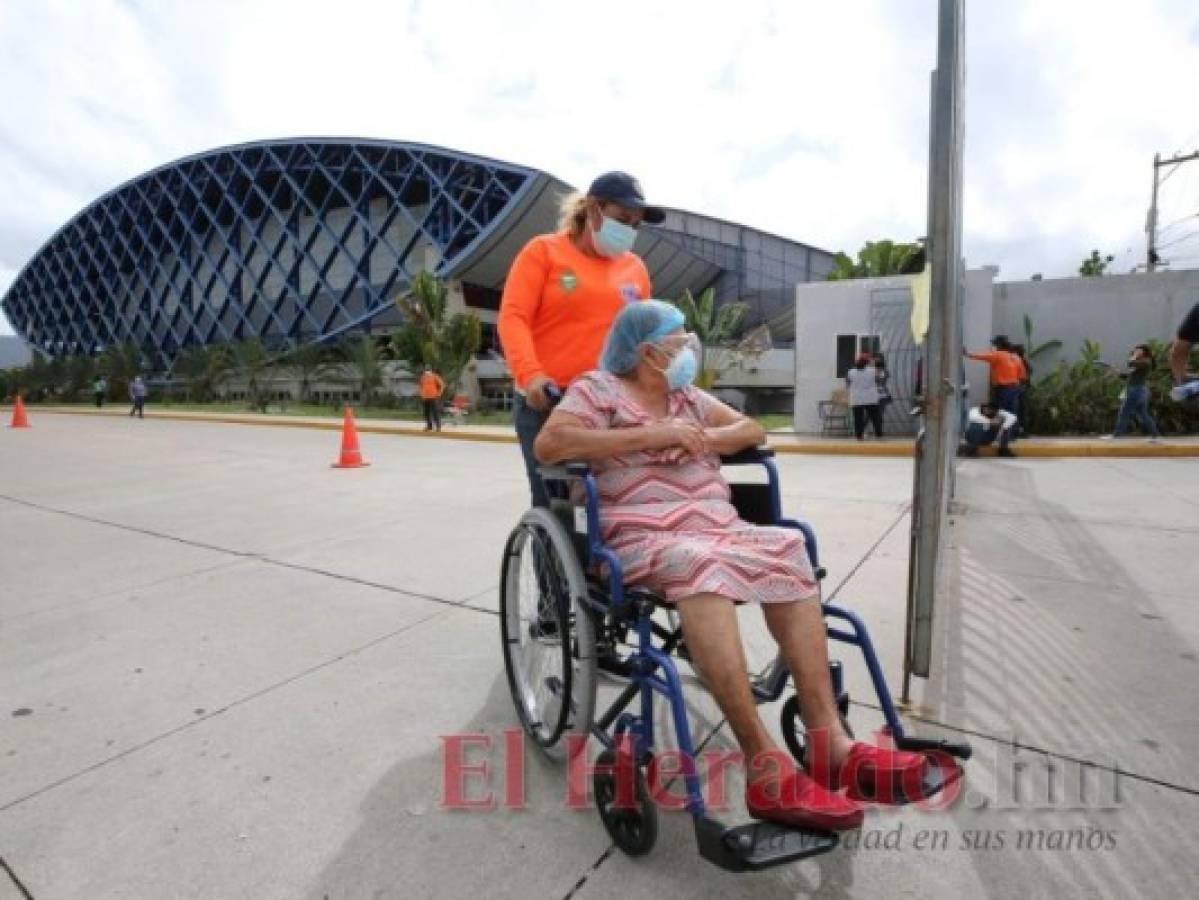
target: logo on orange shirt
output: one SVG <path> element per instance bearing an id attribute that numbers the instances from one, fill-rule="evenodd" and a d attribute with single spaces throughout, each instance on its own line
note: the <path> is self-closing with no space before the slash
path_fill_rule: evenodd
<path id="1" fill-rule="evenodd" d="M 572 292 L 578 287 L 578 278 L 573 271 L 567 270 L 561 275 L 560 282 L 563 290 L 568 293 Z"/>
<path id="2" fill-rule="evenodd" d="M 641 300 L 640 291 L 637 285 L 633 283 L 626 283 L 621 285 L 620 289 L 626 302 L 633 302 Z"/>

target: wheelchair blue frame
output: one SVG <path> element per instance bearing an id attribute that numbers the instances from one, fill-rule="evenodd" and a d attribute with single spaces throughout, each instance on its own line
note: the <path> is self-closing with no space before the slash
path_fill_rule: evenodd
<path id="1" fill-rule="evenodd" d="M 739 855 L 727 839 L 733 833 L 707 817 L 679 673 L 671 654 L 682 639 L 679 632 L 664 637 L 662 646 L 654 646 L 654 638 L 664 633 L 651 619 L 657 605 L 647 594 L 626 591 L 619 559 L 601 540 L 598 485 L 587 463 L 569 463 L 539 469 L 548 486 L 575 480 L 583 485 L 586 501 L 588 565 L 599 563 L 607 566 L 608 605 L 587 597 L 595 612 L 626 622 L 636 631 L 637 641 L 626 661 L 631 681 L 592 727 L 592 733 L 606 748 L 614 750 L 626 734 L 631 738 L 634 757 L 638 762 L 648 759 L 653 747 L 655 693 L 665 697 L 670 705 L 687 795 L 686 807 L 695 819 L 702 853 L 729 869 L 760 868 L 780 860 L 755 865 L 745 857 L 749 850 L 745 833 L 735 834 L 744 852 Z M 853 612 L 827 602 L 823 604 L 824 616 L 846 623 L 848 628 L 826 626 L 828 638 L 858 647 L 864 658 L 890 735 L 898 748 L 919 751 L 938 750 L 965 760 L 971 753 L 968 745 L 908 736 L 893 702 L 875 649 L 863 620 Z M 779 474 L 771 450 L 753 449 L 722 460 L 725 465 L 761 464 L 767 472 L 770 519 L 778 526 L 795 528 L 803 533 L 812 569 L 821 574 L 816 534 L 808 523 L 782 516 Z M 780 656 L 763 679 L 752 685 L 758 702 L 775 702 L 783 696 L 790 674 Z M 832 842 L 805 852 L 792 852 L 789 860 L 835 847 L 835 836 L 822 836 Z M 835 694 L 842 694 L 840 666 L 832 664 Z M 638 696 L 641 702 L 639 716 L 625 711 Z"/>

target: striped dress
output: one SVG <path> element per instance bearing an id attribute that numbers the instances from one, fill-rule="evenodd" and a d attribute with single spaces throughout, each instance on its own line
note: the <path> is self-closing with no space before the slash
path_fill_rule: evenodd
<path id="1" fill-rule="evenodd" d="M 593 463 L 599 491 L 602 539 L 621 561 L 626 585 L 648 588 L 671 602 L 699 594 L 715 594 L 740 602 L 785 602 L 817 597 L 818 591 L 800 532 L 793 529 L 752 525 L 741 520 L 731 502 L 730 487 L 721 475 L 719 457 L 712 453 L 698 461 L 675 448 L 629 453 Z M 658 421 L 637 403 L 618 376 L 596 370 L 573 382 L 557 408 L 578 418 L 587 427 L 595 429 L 637 427 Z M 718 401 L 698 388 L 690 386 L 668 394 L 669 416 L 705 425 Z"/>

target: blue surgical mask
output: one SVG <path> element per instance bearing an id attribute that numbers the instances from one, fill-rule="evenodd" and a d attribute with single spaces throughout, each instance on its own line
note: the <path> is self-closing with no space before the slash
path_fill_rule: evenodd
<path id="1" fill-rule="evenodd" d="M 632 227 L 607 216 L 602 216 L 601 228 L 593 231 L 593 241 L 596 251 L 606 257 L 613 258 L 631 250 L 636 238 L 636 230 Z"/>
<path id="2" fill-rule="evenodd" d="M 661 370 L 666 379 L 671 390 L 680 390 L 693 383 L 698 373 L 698 359 L 693 349 L 687 346 L 678 351 L 673 357 L 665 369 Z"/>

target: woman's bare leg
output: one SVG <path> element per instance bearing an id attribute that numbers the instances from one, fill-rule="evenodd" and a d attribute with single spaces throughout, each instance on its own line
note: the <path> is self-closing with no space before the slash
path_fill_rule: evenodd
<path id="1" fill-rule="evenodd" d="M 823 729 L 829 736 L 829 762 L 835 767 L 840 765 L 848 754 L 853 742 L 842 726 L 831 683 L 824 618 L 819 600 L 812 599 L 794 602 L 761 604 L 767 626 L 781 650 L 795 682 L 799 698 L 802 719 L 810 734 Z"/>
<path id="2" fill-rule="evenodd" d="M 705 684 L 728 721 L 747 762 L 777 747 L 758 716 L 756 703 L 749 684 L 748 667 L 741 639 L 735 606 L 731 600 L 714 594 L 702 594 L 682 599 L 675 605 L 681 619 L 688 651 Z"/>

